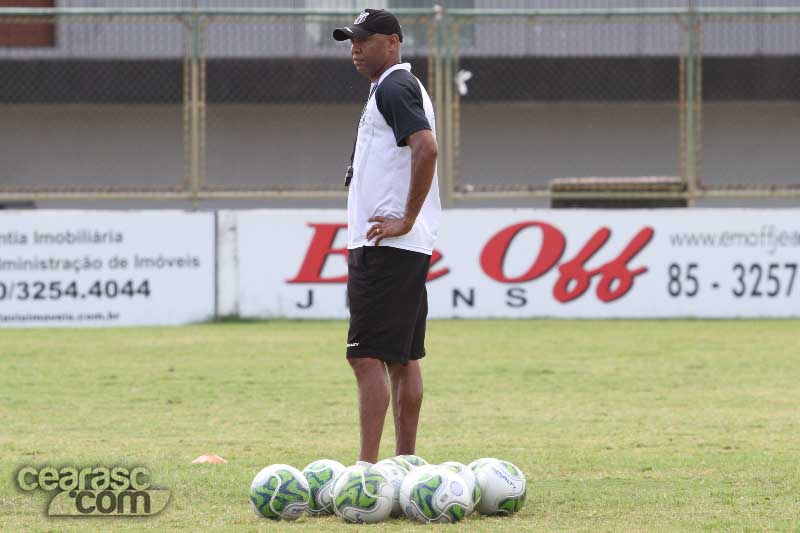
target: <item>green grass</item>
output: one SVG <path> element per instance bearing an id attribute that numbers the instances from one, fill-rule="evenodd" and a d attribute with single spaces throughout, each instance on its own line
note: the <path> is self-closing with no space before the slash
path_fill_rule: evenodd
<path id="1" fill-rule="evenodd" d="M 513 518 L 471 518 L 453 529 L 508 531 L 798 530 L 800 522 L 800 321 L 434 321 L 429 324 L 428 358 L 423 363 L 426 388 L 417 453 L 433 462 L 494 456 L 514 461 L 528 476 L 528 502 Z M 357 529 L 332 517 L 277 524 L 257 518 L 246 497 L 252 478 L 261 467 L 281 461 L 301 468 L 314 459 L 328 457 L 350 465 L 356 458 L 358 440 L 355 383 L 343 356 L 345 324 L 341 322 L 216 323 L 180 328 L 53 330 L 5 330 L 0 333 L 0 531 L 44 530 L 63 531 L 139 529 L 317 531 L 346 531 Z M 172 501 L 159 517 L 60 519 L 44 517 L 47 495 L 23 493 L 14 488 L 14 473 L 21 465 L 113 465 L 121 463 L 149 465 L 156 483 L 172 490 Z M 369 531 L 431 530 L 402 520 L 391 520 Z M 192 458 L 205 453 L 219 454 L 231 461 L 225 465 L 191 465 Z M 381 456 L 393 456 L 391 424 L 388 419 Z"/>

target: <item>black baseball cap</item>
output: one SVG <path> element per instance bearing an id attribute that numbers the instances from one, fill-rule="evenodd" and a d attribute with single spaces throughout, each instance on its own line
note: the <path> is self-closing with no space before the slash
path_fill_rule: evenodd
<path id="1" fill-rule="evenodd" d="M 403 41 L 402 30 L 401 26 L 397 18 L 392 14 L 386 10 L 366 9 L 354 20 L 353 24 L 333 30 L 333 38 L 338 41 L 343 41 L 354 38 L 365 38 L 373 34 L 384 34 L 388 35 L 397 34 L 401 43 Z"/>

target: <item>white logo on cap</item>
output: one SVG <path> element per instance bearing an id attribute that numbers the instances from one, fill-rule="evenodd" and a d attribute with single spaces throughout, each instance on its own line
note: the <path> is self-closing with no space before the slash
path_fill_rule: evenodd
<path id="1" fill-rule="evenodd" d="M 360 24 L 364 22 L 368 17 L 369 13 L 365 11 L 360 14 L 355 20 L 353 24 Z"/>

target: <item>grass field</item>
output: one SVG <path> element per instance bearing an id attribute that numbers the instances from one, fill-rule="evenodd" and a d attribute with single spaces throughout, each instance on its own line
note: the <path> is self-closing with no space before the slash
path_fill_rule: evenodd
<path id="1" fill-rule="evenodd" d="M 597 531 L 798 530 L 800 522 L 800 321 L 579 321 L 436 321 L 429 323 L 429 357 L 423 362 L 426 388 L 417 453 L 433 462 L 494 456 L 514 461 L 528 476 L 527 506 L 515 518 L 471 518 L 452 529 L 496 531 L 560 530 Z M 253 476 L 263 466 L 281 461 L 301 468 L 314 459 L 328 457 L 350 465 L 356 458 L 358 437 L 354 379 L 343 357 L 344 322 L 274 322 L 214 324 L 177 328 L 66 330 L 5 330 L 0 337 L 0 531 L 50 530 L 55 531 L 169 529 L 192 530 L 348 531 L 357 529 L 332 517 L 277 524 L 256 517 L 246 496 Z M 16 491 L 13 476 L 21 465 L 144 464 L 152 469 L 154 483 L 172 490 L 172 499 L 162 515 L 146 518 L 46 518 L 46 494 Z M 430 530 L 403 520 L 390 520 L 368 531 Z M 191 465 L 194 456 L 216 453 L 231 461 L 225 465 Z M 388 423 L 381 456 L 392 456 L 393 432 Z"/>

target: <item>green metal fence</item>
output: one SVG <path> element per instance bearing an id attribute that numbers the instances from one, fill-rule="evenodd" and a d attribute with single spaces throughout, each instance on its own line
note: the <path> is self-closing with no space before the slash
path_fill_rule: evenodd
<path id="1" fill-rule="evenodd" d="M 408 33 L 404 48 L 434 100 L 440 149 L 439 173 L 444 200 L 491 198 L 651 198 L 693 200 L 709 198 L 800 198 L 800 164 L 790 145 L 794 130 L 774 131 L 788 114 L 800 112 L 800 94 L 791 80 L 800 63 L 800 8 L 723 9 L 442 9 L 395 9 Z M 340 175 L 349 151 L 364 86 L 348 63 L 348 49 L 329 40 L 330 30 L 357 14 L 351 10 L 287 9 L 32 9 L 0 8 L 0 123 L 15 125 L 1 130 L 0 200 L 131 199 L 327 198 L 345 196 Z M 12 33 L 39 24 L 52 24 L 58 37 L 52 46 L 21 48 L 2 41 Z M 758 173 L 765 161 L 775 176 Z"/>

